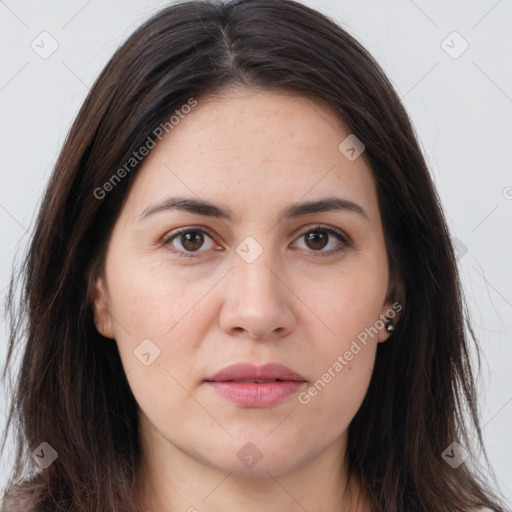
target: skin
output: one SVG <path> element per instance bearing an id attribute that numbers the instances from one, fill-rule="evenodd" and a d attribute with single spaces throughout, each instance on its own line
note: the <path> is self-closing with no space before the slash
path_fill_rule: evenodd
<path id="1" fill-rule="evenodd" d="M 235 88 L 207 98 L 198 98 L 198 105 L 152 150 L 141 166 L 110 237 L 103 276 L 96 281 L 95 323 L 99 332 L 117 343 L 127 378 L 140 409 L 140 432 L 143 454 L 136 493 L 146 512 L 243 510 L 272 512 L 313 510 L 325 512 L 370 510 L 356 478 L 347 483 L 344 459 L 348 426 L 364 399 L 373 369 L 377 343 L 386 341 L 390 334 L 382 327 L 323 389 L 305 405 L 294 395 L 272 407 L 254 408 L 233 404 L 207 387 L 203 380 L 235 362 L 282 363 L 307 379 L 303 392 L 319 379 L 365 328 L 372 326 L 393 306 L 387 257 L 374 179 L 365 154 L 350 162 L 337 148 L 350 133 L 327 106 L 292 94 Z M 173 208 L 140 219 L 141 213 L 172 195 L 210 201 L 233 211 L 233 220 L 218 219 Z M 366 216 L 348 210 L 319 212 L 279 221 L 279 212 L 290 204 L 334 196 L 350 200 L 365 210 Z M 350 240 L 345 244 L 331 234 L 326 244 L 308 242 L 304 235 L 318 232 L 318 222 L 340 231 Z M 161 354 L 147 367 L 133 353 L 145 338 L 159 348 Z M 264 252 L 249 264 L 235 250 L 250 235 Z M 205 240 L 188 243 L 178 236 L 163 244 L 178 228 L 203 227 Z M 262 458 L 250 468 L 243 464 L 236 454 L 250 441 Z"/>

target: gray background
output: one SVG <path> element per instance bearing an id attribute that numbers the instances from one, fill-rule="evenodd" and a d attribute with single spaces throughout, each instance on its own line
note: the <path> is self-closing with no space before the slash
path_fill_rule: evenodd
<path id="1" fill-rule="evenodd" d="M 395 0 L 386 2 L 346 0 L 311 0 L 304 2 L 335 18 L 375 56 L 399 92 L 412 119 L 440 194 L 451 230 L 459 249 L 459 264 L 469 308 L 483 354 L 483 366 L 478 378 L 486 445 L 503 493 L 510 499 L 512 495 L 512 403 L 511 341 L 512 325 L 512 165 L 509 158 L 512 139 L 512 0 L 451 1 Z M 0 149 L 2 158 L 0 166 L 0 299 L 3 303 L 15 256 L 19 260 L 25 246 L 43 190 L 72 121 L 93 82 L 114 51 L 142 21 L 169 2 L 163 1 L 108 0 L 38 1 L 0 0 Z M 49 58 L 42 58 L 30 45 L 39 45 L 38 52 L 51 49 L 51 37 L 39 35 L 47 31 L 59 46 Z M 0 357 L 4 359 L 6 346 L 5 321 L 2 316 L 0 330 Z M 4 486 L 6 469 L 11 454 L 8 450 L 0 464 L 0 487 Z M 4 426 L 6 398 L 0 395 L 0 428 Z"/>

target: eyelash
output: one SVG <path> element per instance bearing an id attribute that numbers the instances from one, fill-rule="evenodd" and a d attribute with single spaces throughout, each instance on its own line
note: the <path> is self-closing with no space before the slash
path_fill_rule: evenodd
<path id="1" fill-rule="evenodd" d="M 311 257 L 321 257 L 330 256 L 338 253 L 345 249 L 349 244 L 348 238 L 345 235 L 331 227 L 321 224 L 315 226 L 304 231 L 297 239 L 299 239 L 309 233 L 317 231 L 322 231 L 334 236 L 339 240 L 340 244 L 338 248 L 327 251 L 306 251 L 315 255 Z M 172 245 L 173 241 L 182 234 L 192 232 L 198 232 L 208 235 L 213 241 L 213 237 L 205 229 L 200 226 L 189 226 L 172 233 L 162 241 L 162 245 L 168 248 L 172 252 L 176 254 L 180 257 L 186 257 L 191 258 L 200 256 L 200 253 L 206 251 L 184 251 L 176 249 Z"/>

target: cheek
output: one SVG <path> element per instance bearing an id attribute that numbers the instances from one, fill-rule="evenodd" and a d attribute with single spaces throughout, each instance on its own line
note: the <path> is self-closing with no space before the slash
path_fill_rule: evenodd
<path id="1" fill-rule="evenodd" d="M 162 425 L 186 423 L 191 415 L 197 416 L 201 413 L 185 389 L 191 388 L 190 376 L 193 372 L 200 346 L 211 320 L 207 318 L 207 302 L 199 302 L 194 291 L 196 287 L 191 285 L 181 292 L 162 279 L 153 279 L 153 275 L 139 272 L 125 289 L 124 295 L 120 295 L 117 304 L 122 304 L 123 310 L 118 312 L 126 329 L 118 327 L 116 340 L 125 371 L 133 394 L 141 409 L 151 418 Z"/>
<path id="2" fill-rule="evenodd" d="M 299 399 L 300 403 L 309 408 L 311 414 L 332 418 L 334 423 L 339 426 L 340 418 L 347 425 L 356 413 L 364 398 L 371 378 L 375 359 L 381 309 L 385 298 L 387 283 L 387 272 L 382 262 L 375 259 L 372 265 L 368 263 L 348 266 L 316 288 L 308 287 L 315 291 L 308 294 L 307 302 L 316 306 L 314 310 L 319 320 L 318 327 L 309 331 L 312 338 L 315 342 L 314 357 L 315 380 Z"/>
<path id="3" fill-rule="evenodd" d="M 365 355 L 355 356 L 354 360 L 338 372 L 332 368 L 324 373 L 298 396 L 299 406 L 303 411 L 302 415 L 307 421 L 317 417 L 320 421 L 315 421 L 316 436 L 323 439 L 334 439 L 346 430 L 360 408 L 368 389 L 372 371 L 374 351 L 367 346 Z"/>
<path id="4" fill-rule="evenodd" d="M 196 370 L 203 341 L 208 336 L 208 331 L 215 322 L 219 311 L 211 304 L 212 297 L 204 291 L 211 290 L 219 278 L 211 274 L 192 278 L 191 272 L 172 272 L 163 265 L 147 265 L 140 263 L 137 267 L 112 269 L 111 286 L 116 293 L 112 300 L 116 310 L 114 314 L 119 321 L 116 327 L 116 340 L 126 374 L 133 393 L 141 408 L 151 417 L 159 418 L 166 423 L 186 420 L 188 414 L 200 415 L 205 413 L 198 410 L 191 411 L 196 405 L 184 389 L 192 389 L 196 382 Z"/>
<path id="5" fill-rule="evenodd" d="M 368 321 L 368 314 L 348 315 L 342 312 L 332 317 L 332 324 L 336 332 L 336 336 L 330 336 L 330 342 L 326 342 L 326 337 L 317 337 L 313 355 L 314 361 L 313 377 L 308 386 L 297 397 L 299 403 L 307 410 L 309 417 L 322 418 L 322 426 L 323 432 L 328 438 L 330 433 L 340 432 L 347 428 L 362 403 L 368 389 L 374 366 L 377 344 L 377 340 L 370 329 L 363 326 L 372 324 Z"/>
<path id="6" fill-rule="evenodd" d="M 166 264 L 165 258 L 159 257 L 157 264 L 149 258 L 132 257 L 131 261 L 125 261 L 122 266 L 114 267 L 111 274 L 112 299 L 115 306 L 115 315 L 126 327 L 133 337 L 154 338 L 161 341 L 186 327 L 188 323 L 188 317 L 204 314 L 205 310 L 202 300 L 215 283 L 215 277 L 211 272 L 194 273 L 191 267 L 176 268 Z M 196 331 L 201 328 L 201 324 L 196 324 Z M 189 338 L 189 343 L 193 343 L 193 339 Z"/>
<path id="7" fill-rule="evenodd" d="M 338 352 L 348 350 L 348 345 L 362 333 L 373 327 L 379 319 L 386 296 L 387 282 L 387 274 L 386 261 L 382 262 L 371 254 L 367 257 L 357 257 L 347 258 L 345 265 L 333 272 L 328 276 L 317 276 L 316 284 L 313 276 L 302 281 L 302 287 L 308 291 L 304 298 L 306 304 L 311 305 L 318 318 L 324 325 L 324 331 L 329 333 L 325 346 L 335 348 Z M 370 330 L 375 334 L 374 329 Z"/>

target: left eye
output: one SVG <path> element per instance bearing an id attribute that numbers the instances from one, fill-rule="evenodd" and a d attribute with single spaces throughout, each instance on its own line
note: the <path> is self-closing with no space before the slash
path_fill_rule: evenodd
<path id="1" fill-rule="evenodd" d="M 163 246 L 171 246 L 173 252 L 179 253 L 180 256 L 193 257 L 199 252 L 213 248 L 216 245 L 211 236 L 201 229 L 191 228 L 187 228 L 172 234 L 163 241 Z M 319 253 L 326 255 L 340 251 L 348 245 L 347 239 L 339 232 L 329 227 L 317 226 L 303 233 L 297 240 L 304 240 L 306 247 L 302 247 L 310 252 Z M 338 244 L 334 244 L 334 248 L 331 247 L 327 250 L 323 250 L 327 247 L 332 244 L 334 238 L 338 240 Z M 178 243 L 182 247 L 177 247 Z"/>
<path id="2" fill-rule="evenodd" d="M 304 240 L 306 245 L 305 249 L 311 249 L 313 252 L 331 254 L 342 250 L 347 244 L 346 238 L 340 233 L 331 228 L 330 228 L 320 226 L 309 230 L 301 235 L 298 240 Z M 332 247 L 328 250 L 324 250 L 331 242 L 334 237 L 338 240 L 338 244 L 334 246 L 334 250 Z"/>

